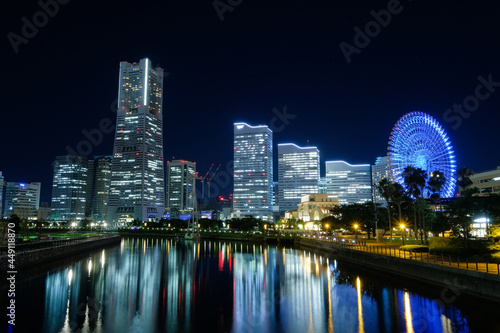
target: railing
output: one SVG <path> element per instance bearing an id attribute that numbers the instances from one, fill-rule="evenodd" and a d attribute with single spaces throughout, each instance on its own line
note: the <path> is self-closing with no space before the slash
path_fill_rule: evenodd
<path id="1" fill-rule="evenodd" d="M 488 260 L 481 260 L 477 257 L 463 258 L 463 257 L 439 254 L 431 254 L 428 252 L 421 252 L 403 251 L 396 247 L 391 246 L 371 245 L 362 240 L 352 240 L 329 236 L 327 237 L 306 238 L 332 243 L 334 246 L 346 249 L 389 256 L 398 258 L 423 262 L 440 265 L 488 273 L 493 274 L 500 275 L 500 263 L 489 263 Z"/>
<path id="2" fill-rule="evenodd" d="M 81 237 L 66 239 L 60 239 L 40 241 L 32 243 L 25 243 L 27 244 L 20 243 L 16 243 L 15 250 L 16 254 L 28 251 L 36 250 L 51 247 L 66 245 L 79 243 L 103 238 L 108 236 L 94 236 L 92 237 Z M 0 246 L 0 255 L 8 254 L 8 246 Z"/>

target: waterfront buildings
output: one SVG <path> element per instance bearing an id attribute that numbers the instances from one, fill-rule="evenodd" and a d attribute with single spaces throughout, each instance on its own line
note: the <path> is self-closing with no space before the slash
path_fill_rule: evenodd
<path id="1" fill-rule="evenodd" d="M 470 176 L 470 180 L 472 181 L 472 185 L 469 186 L 469 188 L 477 188 L 479 193 L 476 194 L 476 196 L 484 196 L 492 194 L 500 194 L 500 165 L 495 169 L 482 172 L 476 173 Z"/>
<path id="2" fill-rule="evenodd" d="M 14 214 L 25 220 L 37 220 L 40 201 L 40 197 L 41 183 L 37 182 L 30 183 L 10 182 L 6 182 L 5 207 L 5 216 L 9 217 Z"/>
<path id="3" fill-rule="evenodd" d="M 372 165 L 372 185 L 373 199 L 374 203 L 379 204 L 385 207 L 387 204 L 386 200 L 382 198 L 377 188 L 378 185 L 382 179 L 386 178 L 393 181 L 392 173 L 390 167 L 390 161 L 389 156 L 377 157 L 374 165 Z"/>
<path id="4" fill-rule="evenodd" d="M 67 156 L 57 156 L 54 164 L 54 173 L 52 189 L 52 202 L 51 200 L 52 215 L 51 220 L 58 221 L 78 221 L 85 218 L 85 214 L 88 186 L 88 161 L 87 157 L 66 155 Z"/>
<path id="5" fill-rule="evenodd" d="M 238 218 L 242 218 L 246 216 L 252 216 L 267 221 L 272 221 L 273 207 L 272 203 L 273 199 L 273 139 L 272 132 L 266 125 L 252 126 L 245 123 L 234 123 L 234 180 L 233 203 L 234 216 Z"/>
<path id="6" fill-rule="evenodd" d="M 286 211 L 296 209 L 301 200 L 302 196 L 319 192 L 320 169 L 320 161 L 319 150 L 315 147 L 300 147 L 292 143 L 287 143 L 283 144 L 278 144 L 278 181 L 279 187 L 278 194 L 279 210 L 282 215 Z"/>
<path id="7" fill-rule="evenodd" d="M 108 222 L 117 223 L 129 222 L 138 219 L 145 221 L 157 221 L 163 216 L 165 204 L 164 187 L 163 132 L 163 114 L 162 103 L 164 70 L 159 67 L 153 68 L 149 59 L 145 58 L 138 63 L 120 62 L 117 120 L 111 172 L 111 183 L 108 204 Z"/>
<path id="8" fill-rule="evenodd" d="M 196 174 L 196 163 L 184 160 L 174 160 L 167 163 L 167 203 L 166 205 L 171 217 L 173 212 L 185 212 L 187 211 L 192 212 L 194 208 L 194 202 L 193 181 L 196 179 L 192 176 Z"/>
<path id="9" fill-rule="evenodd" d="M 326 183 L 326 192 L 338 194 L 340 204 L 346 204 L 363 203 L 372 201 L 371 171 L 369 164 L 352 165 L 344 161 L 326 161 L 326 175 L 325 179 Z"/>

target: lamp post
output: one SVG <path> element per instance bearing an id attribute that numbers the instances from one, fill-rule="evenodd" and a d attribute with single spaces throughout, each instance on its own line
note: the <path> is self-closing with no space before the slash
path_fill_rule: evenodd
<path id="1" fill-rule="evenodd" d="M 402 245 L 404 245 L 405 231 L 405 226 L 406 225 L 402 224 L 400 226 L 402 234 Z"/>
<path id="2" fill-rule="evenodd" d="M 355 231 L 355 238 L 357 241 L 357 233 L 358 225 L 356 224 L 354 225 Z"/>

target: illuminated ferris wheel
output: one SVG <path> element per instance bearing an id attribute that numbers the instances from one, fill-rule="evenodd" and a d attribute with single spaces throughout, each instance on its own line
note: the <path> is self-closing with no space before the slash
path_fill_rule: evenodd
<path id="1" fill-rule="evenodd" d="M 456 185 L 456 162 L 453 149 L 448 136 L 440 124 L 431 116 L 422 112 L 410 112 L 399 119 L 392 130 L 388 146 L 391 170 L 394 180 L 404 186 L 404 180 L 402 176 L 403 171 L 407 166 L 411 166 L 425 170 L 429 176 L 429 172 L 438 171 L 443 172 L 446 181 L 441 191 L 441 197 L 453 197 Z"/>

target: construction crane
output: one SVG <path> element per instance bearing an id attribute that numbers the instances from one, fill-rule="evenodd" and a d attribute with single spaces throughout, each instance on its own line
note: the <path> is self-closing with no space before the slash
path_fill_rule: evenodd
<path id="1" fill-rule="evenodd" d="M 217 168 L 210 178 L 207 180 L 208 186 L 208 191 L 207 195 L 209 198 L 210 194 L 210 184 L 212 180 L 217 173 L 221 166 L 221 164 L 219 164 Z"/>
<path id="2" fill-rule="evenodd" d="M 202 188 L 202 197 L 205 202 L 205 180 L 206 180 L 209 173 L 212 169 L 214 165 L 215 164 L 212 164 L 205 175 L 204 176 L 202 180 L 202 184 L 201 182 Z"/>

